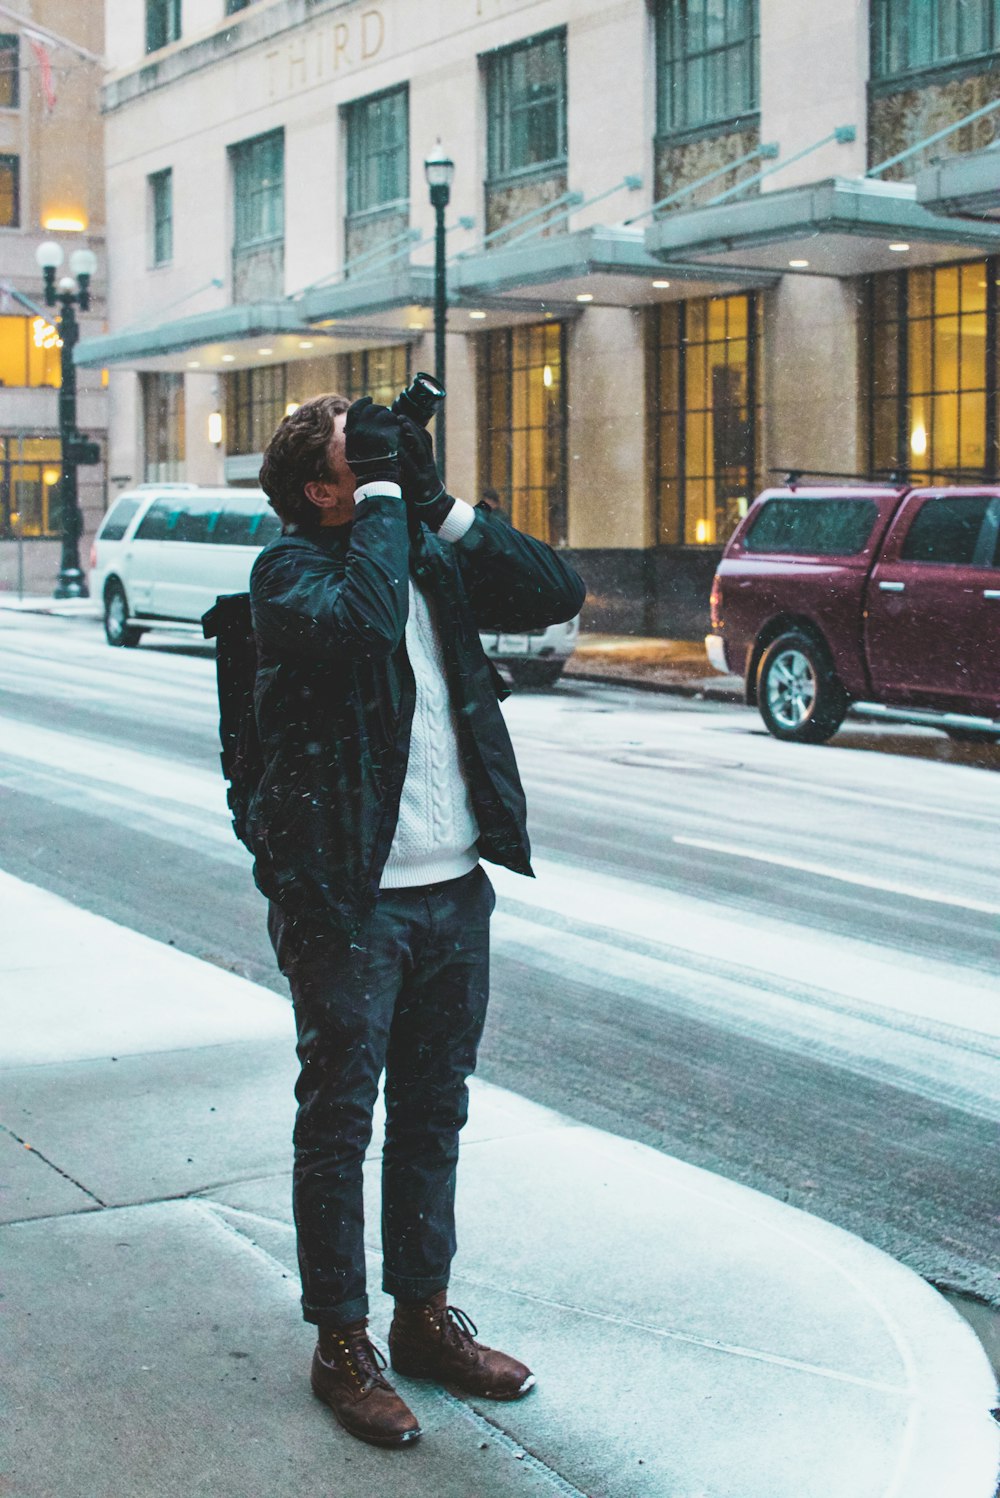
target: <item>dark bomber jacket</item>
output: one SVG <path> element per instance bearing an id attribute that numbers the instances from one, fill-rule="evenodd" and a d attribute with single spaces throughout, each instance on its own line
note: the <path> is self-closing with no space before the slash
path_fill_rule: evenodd
<path id="1" fill-rule="evenodd" d="M 411 543 L 403 500 L 378 495 L 361 501 L 350 525 L 284 534 L 261 552 L 251 574 L 250 597 L 259 662 L 254 702 L 266 769 L 250 806 L 248 823 L 257 883 L 285 912 L 355 939 L 362 931 L 375 901 L 398 817 L 415 699 L 414 679 L 404 644 L 410 567 L 430 600 L 440 635 L 462 759 L 480 832 L 478 847 L 482 858 L 531 875 L 524 797 L 510 740 L 498 703 L 506 689 L 482 650 L 478 629 L 529 630 L 568 620 L 582 608 L 586 590 L 578 574 L 547 545 L 519 532 L 479 505 L 470 529 L 454 544 L 444 543 L 422 525 Z"/>

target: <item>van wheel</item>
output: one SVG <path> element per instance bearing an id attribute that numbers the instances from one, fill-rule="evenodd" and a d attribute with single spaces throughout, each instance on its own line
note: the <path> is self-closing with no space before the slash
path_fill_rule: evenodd
<path id="1" fill-rule="evenodd" d="M 107 643 L 114 647 L 136 647 L 144 631 L 128 623 L 128 608 L 126 596 L 121 585 L 116 582 L 110 582 L 105 589 L 104 600 L 104 624 Z"/>
<path id="2" fill-rule="evenodd" d="M 563 661 L 521 661 L 519 662 L 508 662 L 507 666 L 514 684 L 519 687 L 547 687 L 555 684 L 563 672 Z"/>
<path id="3" fill-rule="evenodd" d="M 826 742 L 839 728 L 846 714 L 848 698 L 823 647 L 804 631 L 790 631 L 771 643 L 762 657 L 757 680 L 757 702 L 761 716 L 770 733 L 781 740 L 814 744 Z"/>

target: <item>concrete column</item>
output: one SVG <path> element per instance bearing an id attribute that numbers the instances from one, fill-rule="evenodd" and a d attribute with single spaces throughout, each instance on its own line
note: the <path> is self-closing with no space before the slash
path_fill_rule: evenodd
<path id="1" fill-rule="evenodd" d="M 447 483 L 450 492 L 475 505 L 480 496 L 477 456 L 478 442 L 476 373 L 476 338 L 472 335 L 449 333 L 446 346 L 448 404 L 447 425 Z M 449 314 L 450 321 L 464 314 L 452 308 Z M 426 341 L 428 357 L 431 353 L 431 341 L 429 337 Z M 422 368 L 414 358 L 414 369 Z"/>
<path id="2" fill-rule="evenodd" d="M 109 373 L 109 415 L 107 448 L 108 494 L 109 504 L 119 494 L 143 480 L 141 397 L 139 375 L 133 371 L 111 369 Z"/>
<path id="3" fill-rule="evenodd" d="M 644 350 L 641 313 L 638 309 L 591 307 L 569 328 L 567 340 L 569 539 L 571 548 L 643 548 L 651 542 L 646 461 Z"/>
<path id="4" fill-rule="evenodd" d="M 187 374 L 185 378 L 185 480 L 205 486 L 214 486 L 224 482 L 224 442 L 218 446 L 213 445 L 208 439 L 208 418 L 213 411 L 222 411 L 221 381 L 214 375 Z"/>
<path id="5" fill-rule="evenodd" d="M 764 294 L 764 467 L 799 464 L 839 472 L 860 472 L 865 457 L 859 393 L 859 290 L 856 282 L 808 276 L 786 276 L 774 290 Z"/>

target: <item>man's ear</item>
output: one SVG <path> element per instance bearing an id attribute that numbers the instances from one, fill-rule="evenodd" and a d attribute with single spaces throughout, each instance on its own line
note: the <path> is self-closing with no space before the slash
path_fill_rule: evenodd
<path id="1" fill-rule="evenodd" d="M 320 481 L 311 481 L 304 486 L 303 491 L 307 499 L 315 506 L 320 509 L 329 508 L 334 499 L 330 492 L 330 484 Z"/>

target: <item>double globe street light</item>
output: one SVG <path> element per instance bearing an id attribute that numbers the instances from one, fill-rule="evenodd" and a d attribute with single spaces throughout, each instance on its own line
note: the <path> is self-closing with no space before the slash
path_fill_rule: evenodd
<path id="1" fill-rule="evenodd" d="M 43 272 L 45 300 L 47 307 L 60 306 L 57 330 L 60 340 L 61 375 L 58 407 L 61 454 L 61 473 L 60 488 L 62 547 L 61 566 L 54 594 L 56 598 L 85 598 L 88 592 L 79 557 L 79 542 L 82 529 L 82 517 L 79 506 L 77 472 L 79 466 L 100 462 L 100 450 L 97 444 L 84 437 L 77 429 L 77 383 L 73 351 L 79 339 L 79 325 L 75 309 L 87 311 L 90 304 L 90 283 L 97 267 L 97 256 L 89 249 L 77 249 L 70 255 L 69 268 L 71 273 L 56 282 L 56 273 L 63 261 L 63 250 L 58 243 L 47 241 L 36 248 L 36 260 Z"/>
<path id="2" fill-rule="evenodd" d="M 445 243 L 445 211 L 448 205 L 455 168 L 454 163 L 438 141 L 435 148 L 424 160 L 425 174 L 430 190 L 430 200 L 436 215 L 435 235 L 434 298 L 435 377 L 442 389 L 446 389 L 446 367 L 445 340 L 447 309 Z M 435 449 L 438 467 L 443 481 L 445 481 L 446 423 L 446 403 L 442 401 L 435 416 Z"/>

